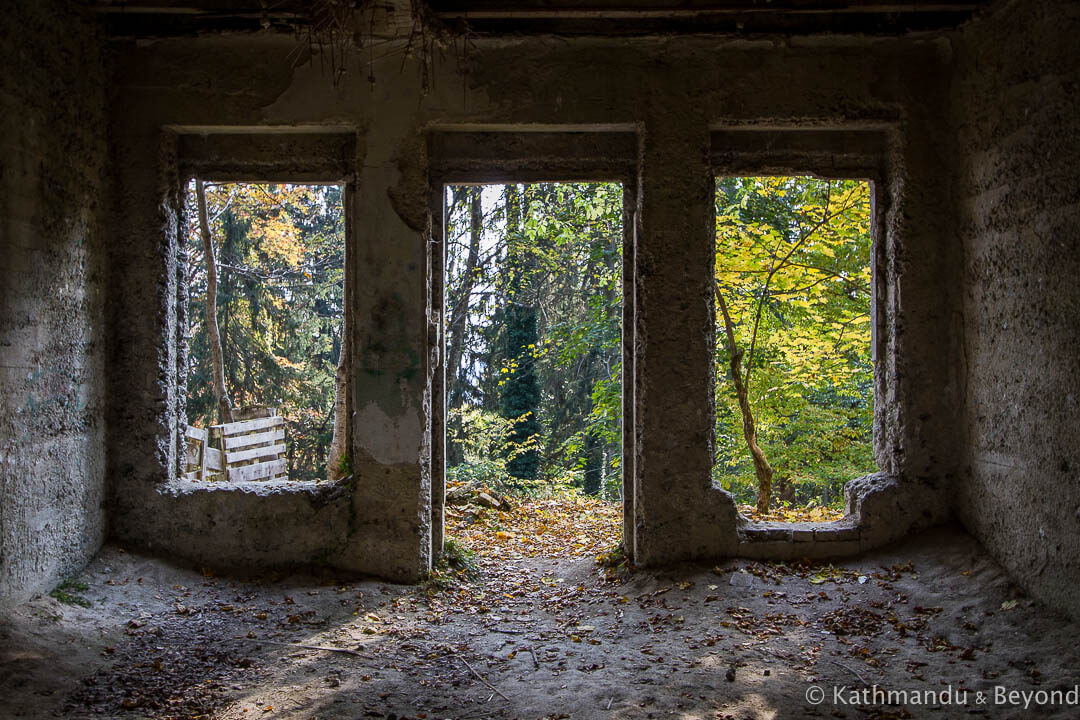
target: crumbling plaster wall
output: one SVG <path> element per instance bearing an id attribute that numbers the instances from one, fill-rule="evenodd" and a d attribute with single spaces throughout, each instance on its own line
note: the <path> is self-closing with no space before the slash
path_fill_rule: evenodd
<path id="1" fill-rule="evenodd" d="M 439 130 L 629 129 L 639 136 L 635 322 L 635 554 L 645 563 L 736 553 L 735 509 L 728 495 L 711 487 L 712 210 L 711 128 L 726 123 L 885 128 L 893 142 L 882 163 L 889 263 L 881 324 L 889 357 L 881 359 L 879 455 L 886 474 L 878 484 L 872 531 L 846 551 L 877 543 L 947 516 L 959 417 L 954 344 L 950 345 L 959 281 L 942 161 L 948 86 L 948 45 L 917 40 L 742 41 L 701 39 L 571 40 L 544 38 L 475 41 L 464 76 L 452 52 L 440 58 L 423 83 L 418 60 L 389 53 L 370 70 L 357 55 L 343 81 L 335 87 L 317 59 L 294 67 L 294 40 L 270 35 L 263 37 L 210 37 L 117 45 L 118 93 L 114 123 L 120 182 L 113 325 L 119 351 L 110 386 L 115 394 L 111 445 L 116 535 L 134 543 L 226 564 L 312 559 L 404 579 L 422 574 L 430 560 L 430 390 L 439 330 L 429 306 L 426 133 Z M 309 127 L 321 125 L 356 127 L 364 149 L 358 168 L 355 221 L 352 377 L 354 481 L 351 504 L 336 503 L 329 524 L 307 512 L 291 520 L 272 496 L 247 504 L 248 518 L 226 509 L 227 495 L 208 492 L 196 512 L 172 515 L 178 393 L 168 341 L 175 336 L 175 209 L 170 209 L 169 158 L 159 156 L 165 126 Z M 243 552 L 220 537 L 245 536 Z"/>
<path id="2" fill-rule="evenodd" d="M 1003 1 L 959 34 L 956 45 L 957 198 L 964 250 L 966 388 L 964 398 L 969 443 L 958 506 L 963 521 L 1027 589 L 1050 605 L 1080 617 L 1080 426 L 1080 118 L 1076 97 L 1080 89 L 1080 5 L 1066 0 Z"/>
<path id="3" fill-rule="evenodd" d="M 3 43 L 0 47 L 0 62 L 5 78 L 0 100 L 0 607 L 22 601 L 35 592 L 50 589 L 63 576 L 80 568 L 101 545 L 106 527 L 103 505 L 105 478 L 104 431 L 103 220 L 106 156 L 105 73 L 94 23 L 83 18 L 79 6 L 60 0 L 45 0 L 5 7 Z"/>

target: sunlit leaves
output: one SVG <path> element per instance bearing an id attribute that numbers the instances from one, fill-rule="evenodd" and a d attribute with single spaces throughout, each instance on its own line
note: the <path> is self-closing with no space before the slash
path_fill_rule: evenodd
<path id="1" fill-rule="evenodd" d="M 473 551 L 482 564 L 493 563 L 503 564 L 511 557 L 535 557 L 558 558 L 587 556 L 592 557 L 605 553 L 618 543 L 622 511 L 618 504 L 582 495 L 579 491 L 561 486 L 548 487 L 543 499 L 514 498 L 508 511 L 469 505 L 462 509 L 448 506 L 446 516 L 446 533 L 459 539 Z M 563 579 L 540 576 L 539 583 L 554 588 L 563 586 Z"/>
<path id="2" fill-rule="evenodd" d="M 218 321 L 222 338 L 227 389 L 238 406 L 259 405 L 275 407 L 288 423 L 290 475 L 295 479 L 320 478 L 332 429 L 329 416 L 334 394 L 334 375 L 341 339 L 344 268 L 344 224 L 340 186 L 222 183 L 207 182 L 206 187 L 209 220 L 218 263 Z M 200 308 L 204 305 L 206 288 L 205 263 L 199 243 L 188 242 L 187 282 L 189 293 L 189 321 L 188 420 L 194 424 L 207 423 L 213 415 L 206 334 Z M 188 210 L 189 238 L 197 237 L 197 217 Z"/>
<path id="3" fill-rule="evenodd" d="M 493 408 L 496 400 L 530 360 L 537 375 L 540 389 L 539 424 L 543 431 L 542 471 L 547 478 L 581 476 L 585 457 L 596 442 L 602 443 L 606 477 L 617 482 L 621 431 L 621 391 L 622 187 L 615 184 L 539 184 L 484 188 L 481 262 L 471 283 L 464 276 L 468 266 L 471 220 L 464 187 L 447 190 L 446 306 L 448 318 L 452 309 L 468 304 L 468 322 L 462 366 L 455 377 L 448 378 L 449 398 L 468 405 Z M 537 310 L 538 340 L 526 350 L 502 341 L 519 304 Z M 508 222 L 507 192 L 517 198 L 521 223 L 511 228 Z"/>
<path id="4" fill-rule="evenodd" d="M 861 181 L 826 180 L 804 177 L 721 178 L 717 185 L 716 278 L 734 320 L 737 345 L 748 352 L 744 359 L 760 441 L 775 470 L 779 485 L 802 502 L 814 498 L 836 504 L 840 499 L 839 487 L 846 480 L 873 467 L 869 428 L 872 415 L 872 367 L 870 359 L 871 246 L 869 184 Z M 753 497 L 752 471 L 741 436 L 741 419 L 728 376 L 727 346 L 717 343 L 717 479 L 746 500 Z M 718 311 L 717 328 L 723 327 Z"/>

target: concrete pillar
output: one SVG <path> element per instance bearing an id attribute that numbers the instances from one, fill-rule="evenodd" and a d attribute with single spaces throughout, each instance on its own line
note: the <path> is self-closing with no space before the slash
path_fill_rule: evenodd
<path id="1" fill-rule="evenodd" d="M 351 211 L 354 245 L 350 249 L 354 283 L 351 294 L 352 334 L 352 460 L 354 472 L 353 519 L 344 556 L 334 564 L 400 581 L 416 581 L 430 566 L 430 478 L 427 412 L 428 372 L 426 353 L 428 341 L 427 312 L 428 277 L 426 235 L 408 226 L 396 210 L 387 191 L 400 177 L 392 158 L 371 152 L 367 156 Z"/>
<path id="2" fill-rule="evenodd" d="M 661 115 L 646 125 L 640 153 L 637 233 L 634 251 L 634 392 L 635 454 L 633 470 L 635 529 L 633 553 L 636 564 L 651 565 L 698 557 L 725 555 L 735 548 L 735 506 L 728 495 L 711 487 L 713 432 L 713 304 L 714 230 L 713 179 L 709 162 L 709 128 L 703 118 L 695 119 L 672 113 Z"/>

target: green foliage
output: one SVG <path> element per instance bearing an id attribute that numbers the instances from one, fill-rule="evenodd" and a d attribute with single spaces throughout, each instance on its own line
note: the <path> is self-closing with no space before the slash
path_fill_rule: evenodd
<path id="1" fill-rule="evenodd" d="M 434 566 L 429 573 L 424 584 L 426 591 L 430 593 L 448 590 L 455 588 L 463 581 L 475 580 L 479 574 L 479 567 L 476 560 L 475 553 L 459 540 L 453 537 L 446 537 L 444 541 L 443 550 Z"/>
<path id="2" fill-rule="evenodd" d="M 62 604 L 80 606 L 86 608 L 92 607 L 92 603 L 80 594 L 88 591 L 88 586 L 85 582 L 77 580 L 73 578 L 68 578 L 61 583 L 48 594 Z"/>
<path id="3" fill-rule="evenodd" d="M 622 187 L 616 184 L 540 184 L 492 187 L 483 192 L 482 228 L 475 234 L 471 188 L 448 189 L 446 305 L 448 325 L 455 316 L 465 320 L 460 352 L 455 350 L 453 327 L 448 332 L 447 400 L 450 434 L 459 438 L 461 415 L 453 415 L 454 409 L 481 408 L 518 420 L 517 431 L 508 438 L 518 444 L 535 437 L 535 446 L 508 462 L 512 476 L 536 479 L 521 483 L 531 495 L 567 483 L 616 498 L 621 494 L 621 403 Z M 498 468 L 489 461 L 465 460 L 453 445 L 447 452 L 450 478 L 478 478 L 495 487 Z"/>
<path id="4" fill-rule="evenodd" d="M 500 391 L 499 403 L 501 416 L 512 421 L 512 426 L 506 442 L 518 446 L 541 434 L 541 426 L 537 414 L 540 402 L 540 391 L 535 362 L 536 348 L 539 341 L 536 309 L 514 303 L 507 308 L 505 315 L 505 344 L 504 357 L 508 359 L 503 370 L 505 376 L 499 383 Z M 540 462 L 539 449 L 532 444 L 528 449 L 507 457 L 506 468 L 509 475 L 526 483 L 537 479 Z"/>
<path id="5" fill-rule="evenodd" d="M 446 308 L 463 322 L 460 344 L 447 371 L 451 437 L 449 478 L 507 490 L 516 484 L 507 476 L 538 479 L 525 484 L 529 493 L 566 484 L 617 499 L 621 494 L 621 415 L 622 191 L 617 184 L 541 184 L 489 189 L 451 188 L 448 192 Z M 869 355 L 870 249 L 868 186 L 863 182 L 789 178 L 725 178 L 717 184 L 717 278 L 730 307 L 750 378 L 750 394 L 762 446 L 776 469 L 776 493 L 787 503 L 839 505 L 845 480 L 872 469 L 872 366 Z M 742 420 L 729 377 L 726 343 L 717 343 L 716 479 L 744 502 L 753 502 L 757 485 L 742 434 Z M 516 422 L 509 432 L 493 418 Z"/>
<path id="6" fill-rule="evenodd" d="M 481 408 L 458 408 L 449 411 L 451 422 L 447 424 L 453 429 L 448 433 L 448 443 L 456 443 L 462 450 L 463 462 L 447 469 L 447 481 L 451 483 L 459 482 L 489 488 L 500 493 L 534 490 L 538 483 L 535 478 L 525 481 L 510 475 L 509 466 L 519 457 L 536 454 L 541 439 L 538 434 L 517 441 L 517 430 L 523 424 Z"/>
<path id="7" fill-rule="evenodd" d="M 468 548 L 460 541 L 452 537 L 446 537 L 444 540 L 443 552 L 440 558 L 440 564 L 444 563 L 446 567 L 456 570 L 463 570 L 471 572 L 475 572 L 477 569 L 474 552 Z"/>
<path id="8" fill-rule="evenodd" d="M 348 477 L 353 475 L 353 468 L 351 458 L 347 453 L 343 453 L 340 458 L 338 466 L 338 473 L 341 478 Z"/>
<path id="9" fill-rule="evenodd" d="M 801 505 L 842 505 L 844 482 L 875 468 L 872 444 L 873 370 L 870 352 L 870 211 L 868 182 L 801 177 L 721 178 L 717 184 L 717 227 L 716 278 L 731 312 L 737 341 L 750 375 L 749 390 L 760 444 L 774 469 L 774 490 L 781 501 Z M 716 343 L 716 460 L 713 478 L 734 494 L 738 502 L 754 503 L 758 488 L 743 436 L 742 419 L 730 375 L 727 343 Z M 723 333 L 723 319 L 717 311 L 717 333 Z"/>
<path id="10" fill-rule="evenodd" d="M 623 544 L 619 544 L 608 550 L 596 556 L 596 564 L 607 569 L 629 568 L 629 562 Z"/>
<path id="11" fill-rule="evenodd" d="M 341 345 L 344 308 L 344 219 L 340 187 L 278 184 L 207 183 L 207 204 L 218 263 L 218 320 L 222 342 L 226 388 L 236 408 L 250 405 L 274 407 L 286 420 L 289 475 L 292 480 L 318 480 L 326 477 L 326 460 L 333 431 L 334 379 Z M 205 321 L 206 271 L 192 191 L 189 196 L 187 253 L 189 345 L 187 390 L 188 422 L 205 427 L 218 422 L 211 378 L 210 351 Z"/>

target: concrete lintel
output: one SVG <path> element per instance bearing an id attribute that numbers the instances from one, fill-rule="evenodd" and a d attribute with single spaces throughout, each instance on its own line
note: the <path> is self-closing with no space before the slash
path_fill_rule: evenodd
<path id="1" fill-rule="evenodd" d="M 211 133 L 177 133 L 179 172 L 182 178 L 197 176 L 220 181 L 345 182 L 351 179 L 356 167 L 357 132 L 298 132 L 256 133 L 217 132 Z"/>
<path id="2" fill-rule="evenodd" d="M 771 128 L 741 127 L 713 130 L 711 134 L 711 162 L 716 173 L 726 175 L 753 174 L 811 174 L 828 177 L 862 178 L 878 180 L 883 177 L 890 130 L 853 128 Z"/>
<path id="3" fill-rule="evenodd" d="M 636 163 L 638 140 L 635 132 L 586 132 L 574 130 L 553 131 L 447 132 L 438 129 L 429 133 L 430 173 L 444 182 L 476 183 L 590 180 L 615 180 L 624 181 L 633 176 Z"/>

